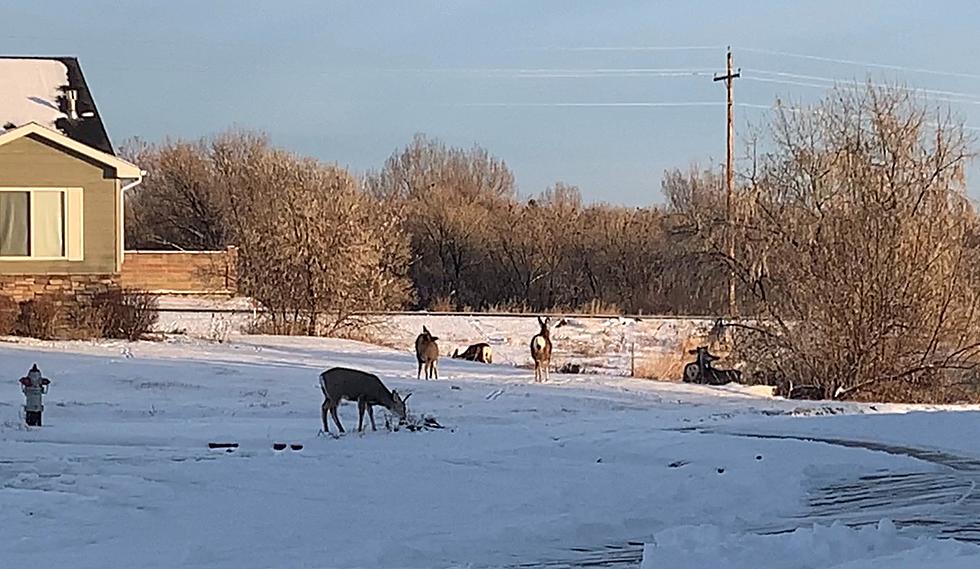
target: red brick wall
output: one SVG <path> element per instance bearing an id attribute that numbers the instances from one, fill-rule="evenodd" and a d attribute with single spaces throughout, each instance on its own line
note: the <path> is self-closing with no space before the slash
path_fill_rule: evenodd
<path id="1" fill-rule="evenodd" d="M 137 289 L 158 293 L 211 294 L 232 295 L 236 293 L 237 265 L 237 250 L 233 246 L 224 251 L 180 252 L 160 251 L 126 251 L 120 277 L 120 284 L 125 289 Z"/>

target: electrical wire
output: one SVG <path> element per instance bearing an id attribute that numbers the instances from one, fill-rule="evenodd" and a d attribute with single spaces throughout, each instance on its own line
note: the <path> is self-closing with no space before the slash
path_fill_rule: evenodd
<path id="1" fill-rule="evenodd" d="M 965 73 L 906 66 L 828 57 L 775 50 L 742 46 L 737 46 L 738 51 L 742 51 L 802 59 L 866 67 L 935 75 L 975 79 L 980 79 L 980 74 Z"/>

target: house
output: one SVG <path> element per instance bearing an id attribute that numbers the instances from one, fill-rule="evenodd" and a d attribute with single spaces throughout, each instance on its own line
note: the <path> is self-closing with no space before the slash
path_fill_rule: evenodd
<path id="1" fill-rule="evenodd" d="M 78 61 L 69 57 L 0 57 L 0 295 L 22 302 L 44 294 L 60 294 L 77 299 L 117 286 L 123 259 L 123 193 L 140 183 L 144 174 L 137 166 L 116 156 Z"/>

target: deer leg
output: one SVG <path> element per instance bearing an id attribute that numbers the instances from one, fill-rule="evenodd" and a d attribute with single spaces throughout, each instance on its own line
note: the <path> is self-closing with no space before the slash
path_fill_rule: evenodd
<path id="1" fill-rule="evenodd" d="M 321 416 L 323 425 L 323 429 L 325 433 L 329 434 L 328 415 L 330 408 L 330 399 L 325 399 L 321 406 Z"/>
<path id="2" fill-rule="evenodd" d="M 437 361 L 433 361 L 432 366 L 433 371 L 434 379 L 438 380 L 438 374 Z"/>
<path id="3" fill-rule="evenodd" d="M 340 433 L 346 433 L 339 419 L 337 408 L 337 403 L 332 403 L 330 407 L 330 412 L 332 417 L 334 421 L 337 426 Z"/>
<path id="4" fill-rule="evenodd" d="M 363 432 L 363 420 L 367 404 L 365 400 L 362 398 L 358 400 L 358 432 Z"/>
<path id="5" fill-rule="evenodd" d="M 376 428 L 375 421 L 373 413 L 373 406 L 368 404 L 367 409 L 368 414 L 373 432 L 374 431 L 378 430 Z"/>
<path id="6" fill-rule="evenodd" d="M 418 364 L 418 368 L 417 379 L 421 379 L 422 375 L 423 367 L 423 361 L 419 360 Z"/>

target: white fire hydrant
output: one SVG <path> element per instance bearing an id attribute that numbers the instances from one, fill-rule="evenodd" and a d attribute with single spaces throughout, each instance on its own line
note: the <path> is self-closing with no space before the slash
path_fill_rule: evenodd
<path id="1" fill-rule="evenodd" d="M 25 418 L 27 426 L 42 426 L 42 414 L 43 410 L 42 395 L 46 394 L 50 380 L 43 377 L 36 364 L 34 364 L 28 373 L 26 377 L 22 377 L 19 381 L 26 398 L 25 408 Z"/>

